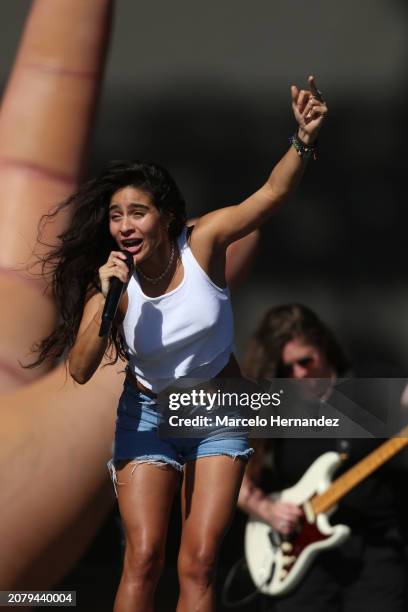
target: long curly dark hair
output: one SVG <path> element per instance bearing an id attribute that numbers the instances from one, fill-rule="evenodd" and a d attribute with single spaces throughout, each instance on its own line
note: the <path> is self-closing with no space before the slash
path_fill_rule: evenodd
<path id="1" fill-rule="evenodd" d="M 319 317 L 309 308 L 301 304 L 293 303 L 270 308 L 264 315 L 250 342 L 243 361 L 243 373 L 250 379 L 258 382 L 284 376 L 284 371 L 282 367 L 282 352 L 285 345 L 291 340 L 299 339 L 317 348 L 325 355 L 327 362 L 334 370 L 338 376 L 344 375 L 350 368 L 350 364 L 344 352 L 333 333 Z M 271 444 L 271 440 L 259 438 L 251 441 L 255 454 L 248 465 L 247 474 L 255 481 L 259 480 L 264 457 Z"/>
<path id="2" fill-rule="evenodd" d="M 35 361 L 22 367 L 32 368 L 41 364 L 48 358 L 53 359 L 66 355 L 73 346 L 79 327 L 85 303 L 88 297 L 101 289 L 98 270 L 106 261 L 110 252 L 118 248 L 109 231 L 109 205 L 112 195 L 119 189 L 130 186 L 141 189 L 152 196 L 155 205 L 160 213 L 170 217 L 169 236 L 174 239 L 179 235 L 186 221 L 186 210 L 183 198 L 175 182 L 167 170 L 157 164 L 145 162 L 114 161 L 98 176 L 87 181 L 71 196 L 41 218 L 39 229 L 39 243 L 43 244 L 41 237 L 45 225 L 52 221 L 62 211 L 73 212 L 69 228 L 58 236 L 58 244 L 50 249 L 41 259 L 42 272 L 46 278 L 51 278 L 50 284 L 60 315 L 60 321 L 55 330 L 32 347 L 32 352 L 39 354 Z M 116 363 L 118 357 L 127 360 L 126 348 L 116 326 L 112 325 L 107 352 L 113 359 L 110 364 Z"/>

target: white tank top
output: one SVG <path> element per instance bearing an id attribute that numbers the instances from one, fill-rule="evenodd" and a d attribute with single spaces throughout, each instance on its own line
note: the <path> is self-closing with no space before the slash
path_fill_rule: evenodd
<path id="1" fill-rule="evenodd" d="M 148 297 L 142 291 L 136 271 L 132 275 L 128 284 L 128 309 L 122 325 L 122 333 L 128 348 L 130 370 L 142 384 L 156 393 L 183 377 L 208 380 L 216 376 L 227 364 L 233 349 L 233 320 L 229 289 L 221 288 L 214 284 L 195 259 L 187 242 L 187 228 L 184 228 L 177 241 L 184 270 L 183 280 L 175 289 L 166 294 L 156 297 Z"/>

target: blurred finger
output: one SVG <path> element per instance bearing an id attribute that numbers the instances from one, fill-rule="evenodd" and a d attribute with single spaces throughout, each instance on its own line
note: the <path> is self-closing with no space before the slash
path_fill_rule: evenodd
<path id="1" fill-rule="evenodd" d="M 299 95 L 299 91 L 297 87 L 298 86 L 292 85 L 291 88 L 291 92 L 292 102 L 295 103 L 296 103 Z"/>
<path id="2" fill-rule="evenodd" d="M 309 92 L 305 90 L 301 90 L 298 97 L 297 104 L 299 112 L 302 114 L 310 96 L 310 92 Z"/>
<path id="3" fill-rule="evenodd" d="M 288 502 L 283 502 L 282 505 L 282 509 L 286 510 L 292 513 L 293 512 L 297 512 L 300 510 L 298 506 L 292 503 Z"/>
<path id="4" fill-rule="evenodd" d="M 289 524 L 294 523 L 297 519 L 297 517 L 292 515 L 291 513 L 286 513 L 286 514 L 282 516 L 281 521 L 282 523 Z"/>
<path id="5" fill-rule="evenodd" d="M 312 97 L 304 111 L 304 116 L 308 119 L 322 115 L 327 112 L 327 107 L 319 101 Z"/>
<path id="6" fill-rule="evenodd" d="M 303 99 L 304 101 L 304 94 L 303 90 L 300 90 L 298 96 L 296 106 L 297 104 L 297 108 L 301 113 L 301 109 L 304 108 Z"/>
<path id="7" fill-rule="evenodd" d="M 288 516 L 288 520 L 295 522 L 301 517 L 302 513 L 302 512 L 297 509 L 295 510 L 293 510 Z"/>
<path id="8" fill-rule="evenodd" d="M 315 103 L 313 98 L 310 98 L 308 102 L 305 106 L 303 110 L 302 115 L 306 118 L 310 118 L 310 114 L 312 113 L 314 104 Z"/>
<path id="9" fill-rule="evenodd" d="M 310 112 L 307 118 L 309 119 L 307 120 L 313 120 L 318 118 L 322 115 L 321 114 L 316 108 L 313 108 Z"/>
<path id="10" fill-rule="evenodd" d="M 316 119 L 320 117 L 324 119 L 327 113 L 327 111 L 326 107 L 319 105 L 318 106 L 314 106 L 311 112 L 309 119 Z"/>
<path id="11" fill-rule="evenodd" d="M 117 267 L 112 270 L 112 275 L 118 278 L 123 282 L 127 282 L 128 276 L 129 275 Z"/>
<path id="12" fill-rule="evenodd" d="M 312 75 L 308 77 L 308 82 L 311 92 L 314 97 L 318 97 L 319 91 L 316 84 L 315 77 Z"/>
<path id="13" fill-rule="evenodd" d="M 126 265 L 125 261 L 117 256 L 113 256 L 111 262 L 112 262 L 120 266 L 126 266 Z"/>
<path id="14" fill-rule="evenodd" d="M 319 114 L 316 110 L 315 107 L 311 107 L 305 115 L 306 120 L 310 120 L 315 118 L 320 115 Z"/>
<path id="15" fill-rule="evenodd" d="M 322 92 L 318 89 L 316 83 L 315 78 L 314 76 L 310 76 L 308 77 L 308 81 L 311 91 L 312 95 L 320 102 L 324 102 L 324 100 Z"/>
<path id="16" fill-rule="evenodd" d="M 117 259 L 124 260 L 126 259 L 126 255 L 120 251 L 112 251 L 110 254 L 109 259 Z"/>
<path id="17" fill-rule="evenodd" d="M 295 530 L 296 526 L 296 524 L 292 522 L 288 521 L 282 521 L 279 525 L 279 532 L 285 535 L 288 535 Z"/>

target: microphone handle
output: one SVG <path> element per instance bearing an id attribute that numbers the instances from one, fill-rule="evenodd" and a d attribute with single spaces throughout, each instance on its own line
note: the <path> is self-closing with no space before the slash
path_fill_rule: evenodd
<path id="1" fill-rule="evenodd" d="M 99 337 L 103 337 L 108 334 L 113 321 L 115 317 L 120 299 L 125 285 L 116 277 L 112 278 L 110 286 L 103 310 L 101 324 L 99 332 Z"/>
<path id="2" fill-rule="evenodd" d="M 102 320 L 99 332 L 99 337 L 104 337 L 109 333 L 112 323 L 115 318 L 118 306 L 124 289 L 127 283 L 123 283 L 119 278 L 113 277 L 110 282 L 110 286 L 102 314 Z M 132 273 L 133 267 L 133 256 L 127 251 L 122 251 L 126 256 L 126 264 L 129 270 L 129 273 Z"/>

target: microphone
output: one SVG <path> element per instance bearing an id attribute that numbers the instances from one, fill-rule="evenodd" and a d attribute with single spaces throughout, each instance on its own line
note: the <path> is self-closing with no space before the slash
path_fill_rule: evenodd
<path id="1" fill-rule="evenodd" d="M 102 316 L 102 320 L 99 332 L 99 337 L 104 337 L 109 333 L 111 326 L 116 314 L 119 302 L 126 285 L 118 277 L 112 277 Z M 134 263 L 132 254 L 128 251 L 124 250 L 123 252 L 126 256 L 126 264 L 130 273 L 132 272 Z"/>

